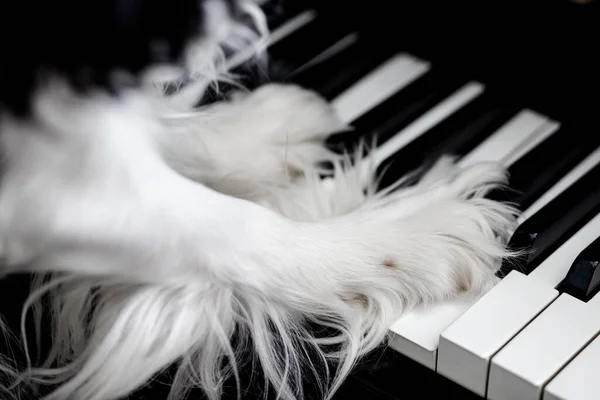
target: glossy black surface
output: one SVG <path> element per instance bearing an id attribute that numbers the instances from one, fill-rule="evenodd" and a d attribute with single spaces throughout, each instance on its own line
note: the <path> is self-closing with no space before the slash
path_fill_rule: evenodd
<path id="1" fill-rule="evenodd" d="M 573 263 L 565 278 L 556 289 L 562 292 L 567 293 L 583 301 L 588 301 L 596 295 L 600 289 L 600 236 L 581 252 Z"/>
<path id="2" fill-rule="evenodd" d="M 564 123 L 564 128 L 533 152 L 512 167 L 512 185 L 520 194 L 510 198 L 522 205 L 529 204 L 596 147 L 600 131 L 598 122 L 599 64 L 595 50 L 597 46 L 598 4 L 580 5 L 561 0 L 411 1 L 371 0 L 367 2 L 350 2 L 339 0 L 273 0 L 268 5 L 271 27 L 277 27 L 288 17 L 313 4 L 330 21 L 332 29 L 337 30 L 341 21 L 349 31 L 359 30 L 360 41 L 319 64 L 296 74 L 285 75 L 297 67 L 295 54 L 309 54 L 309 46 L 324 48 L 318 37 L 297 42 L 298 49 L 289 49 L 292 62 L 274 60 L 274 71 L 255 72 L 255 79 L 247 79 L 248 84 L 273 80 L 294 81 L 316 89 L 331 99 L 397 51 L 405 51 L 429 61 L 446 74 L 477 80 L 494 90 L 498 98 L 515 100 L 509 108 L 518 103 Z M 433 399 L 443 398 L 478 399 L 475 395 L 411 360 L 389 350 L 379 363 L 363 362 L 336 395 L 336 400 L 357 398 L 379 400 L 412 398 Z M 575 225 L 572 216 L 564 208 L 577 210 L 579 222 L 584 220 L 593 212 L 573 205 L 585 197 L 594 202 L 600 180 L 595 179 L 582 186 L 570 202 L 564 202 L 538 219 L 541 223 L 516 233 L 514 243 L 537 246 L 544 243 L 557 243 L 569 237 Z M 18 331 L 21 308 L 28 290 L 28 276 L 0 280 L 0 311 L 14 331 Z M 132 394 L 131 399 L 165 399 L 168 391 L 167 375 Z M 589 292 L 596 269 L 588 267 L 571 285 Z M 495 116 L 493 107 L 481 111 L 482 124 Z M 258 389 L 247 392 L 245 398 L 256 399 L 261 393 L 260 381 L 254 383 Z M 526 269 L 540 263 L 537 255 L 524 260 Z M 433 155 L 440 144 L 428 142 L 432 147 L 418 156 L 421 160 L 424 154 Z M 414 160 L 408 165 L 397 165 L 396 175 L 416 165 Z M 277 76 L 277 67 L 286 66 L 281 76 Z M 463 148 L 473 147 L 467 139 Z"/>
<path id="3" fill-rule="evenodd" d="M 491 93 L 485 92 L 411 142 L 391 156 L 378 168 L 378 172 L 381 177 L 381 189 L 389 186 L 408 173 L 416 170 L 423 165 L 438 158 L 441 154 L 452 154 L 459 158 L 465 155 L 512 118 L 520 109 L 516 106 L 502 103 Z"/>
<path id="4" fill-rule="evenodd" d="M 505 276 L 512 268 L 527 274 L 540 265 L 545 259 L 600 211 L 600 165 L 598 165 L 520 225 L 509 242 L 509 247 L 516 249 L 524 249 L 526 253 L 512 262 L 504 262 L 497 275 Z"/>
<path id="5" fill-rule="evenodd" d="M 499 200 L 515 203 L 520 209 L 525 210 L 577 165 L 593 152 L 600 145 L 600 136 L 591 131 L 589 127 L 576 121 L 561 124 L 559 129 L 509 167 L 510 184 L 510 190 L 495 191 L 490 197 Z"/>
<path id="6" fill-rule="evenodd" d="M 356 130 L 352 132 L 345 132 L 331 136 L 328 140 L 328 146 L 333 149 L 352 150 L 361 141 L 369 145 L 376 141 L 377 146 L 384 143 L 440 102 L 461 88 L 467 81 L 463 78 L 446 76 L 443 72 L 434 69 L 415 80 L 382 103 L 367 112 L 349 124 Z"/>

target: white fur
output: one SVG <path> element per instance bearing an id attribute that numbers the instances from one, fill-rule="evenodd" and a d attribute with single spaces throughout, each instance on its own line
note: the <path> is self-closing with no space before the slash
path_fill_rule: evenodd
<path id="1" fill-rule="evenodd" d="M 248 95 L 239 92 L 229 101 L 212 105 L 202 111 L 183 118 L 170 118 L 169 123 L 180 128 L 183 133 L 167 137 L 163 147 L 167 161 L 179 172 L 193 179 L 204 183 L 222 192 L 252 200 L 260 199 L 268 188 L 289 186 L 291 178 L 302 175 L 302 171 L 313 169 L 319 161 L 336 157 L 322 145 L 328 135 L 344 127 L 327 103 L 313 92 L 293 86 L 271 84 L 263 86 Z M 195 132 L 191 136 L 188 131 Z"/>
<path id="2" fill-rule="evenodd" d="M 143 384 L 156 372 L 183 356 L 185 366 L 197 368 L 204 389 L 215 399 L 219 396 L 219 359 L 235 353 L 227 345 L 235 328 L 244 328 L 254 341 L 256 353 L 269 377 L 285 398 L 301 397 L 293 385 L 298 382 L 303 353 L 299 346 L 317 346 L 319 341 L 305 330 L 305 320 L 321 321 L 339 328 L 344 351 L 337 355 L 343 361 L 340 378 L 348 372 L 356 358 L 381 343 L 388 327 L 407 308 L 455 296 L 468 289 L 475 294 L 488 287 L 503 252 L 501 236 L 512 230 L 512 209 L 482 197 L 489 189 L 504 182 L 504 171 L 495 165 L 480 165 L 464 171 L 453 168 L 438 169 L 420 185 L 382 196 L 364 196 L 361 185 L 352 183 L 352 171 L 339 170 L 329 191 L 312 174 L 288 189 L 266 191 L 262 202 L 280 213 L 241 199 L 225 196 L 183 177 L 165 161 L 161 145 L 174 135 L 198 135 L 198 130 L 159 119 L 162 103 L 132 91 L 120 103 L 98 94 L 91 99 L 78 99 L 59 84 L 38 95 L 36 109 L 41 125 L 5 120 L 2 139 L 10 157 L 0 196 L 0 220 L 3 254 L 12 268 L 42 272 L 61 272 L 73 277 L 73 282 L 59 288 L 55 302 L 64 306 L 57 311 L 59 356 L 74 362 L 57 376 L 72 379 L 51 398 L 113 399 Z M 221 136 L 201 135 L 194 138 L 212 148 L 240 145 L 244 132 L 235 130 Z M 93 287 L 99 287 L 93 334 L 85 339 L 81 334 Z M 270 322 L 287 347 L 280 353 L 273 352 L 273 338 L 265 334 Z M 291 89 L 272 87 L 269 103 L 281 95 L 284 102 Z M 326 115 L 321 108 L 306 129 L 296 120 L 298 132 L 307 132 L 319 115 Z M 279 110 L 268 121 L 290 118 Z M 334 208 L 338 201 L 349 203 L 341 211 Z M 257 96 L 254 108 L 266 107 Z M 302 202 L 291 194 L 304 193 Z M 248 121 L 248 126 L 260 126 L 260 122 Z M 266 165 L 277 170 L 278 163 Z"/>
<path id="3" fill-rule="evenodd" d="M 292 86 L 271 85 L 200 112 L 173 116 L 173 103 L 152 93 L 130 90 L 117 100 L 99 92 L 81 99 L 58 80 L 39 91 L 35 99 L 35 123 L 3 117 L 0 138 L 7 160 L 0 191 L 0 252 L 6 263 L 2 273 L 29 271 L 52 274 L 49 283 L 39 283 L 30 305 L 44 292 L 52 293 L 54 347 L 49 360 L 39 369 L 28 370 L 29 381 L 62 383 L 46 400 L 113 400 L 132 392 L 170 364 L 182 360 L 170 398 L 179 399 L 190 383 L 202 386 L 211 400 L 219 399 L 226 374 L 237 375 L 242 349 L 229 344 L 234 332 L 253 341 L 253 354 L 282 399 L 301 399 L 300 382 L 313 369 L 324 369 L 324 360 L 337 361 L 337 370 L 329 371 L 331 386 L 323 379 L 323 398 L 330 398 L 359 357 L 384 342 L 388 328 L 405 310 L 458 296 L 479 296 L 495 282 L 494 270 L 508 253 L 503 246 L 516 221 L 513 208 L 483 198 L 489 190 L 505 183 L 505 172 L 499 165 L 481 164 L 463 170 L 444 157 L 417 186 L 376 193 L 374 175 L 366 187 L 350 164 L 324 150 L 321 145 L 326 133 L 342 128 L 331 107 L 314 94 Z M 320 181 L 314 163 L 322 158 L 332 160 L 337 167 L 333 179 Z M 321 337 L 307 328 L 310 321 L 337 329 L 334 338 Z M 230 367 L 222 371 L 221 362 L 227 358 Z"/>

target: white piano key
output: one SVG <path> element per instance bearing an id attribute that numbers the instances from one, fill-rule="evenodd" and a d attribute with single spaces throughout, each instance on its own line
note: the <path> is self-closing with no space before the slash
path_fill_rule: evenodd
<path id="1" fill-rule="evenodd" d="M 559 296 L 558 291 L 546 284 L 537 282 L 516 271 L 511 271 L 504 279 L 462 315 L 441 334 L 438 352 L 437 372 L 483 397 L 485 396 L 487 388 L 487 375 L 490 359 L 526 325 L 546 307 Z"/>
<path id="2" fill-rule="evenodd" d="M 376 106 L 420 76 L 429 70 L 431 64 L 420 60 L 409 54 L 402 53 L 394 56 L 383 63 L 356 83 L 337 96 L 332 102 L 333 107 L 344 122 L 349 123 L 370 109 Z"/>
<path id="3" fill-rule="evenodd" d="M 527 400 L 540 398 L 545 384 L 600 331 L 600 320 L 597 316 L 600 309 L 599 304 L 586 304 L 566 294 L 563 294 L 543 312 L 500 352 L 493 360 L 490 370 L 490 380 L 488 396 L 489 400 Z"/>
<path id="4" fill-rule="evenodd" d="M 473 304 L 476 300 L 457 300 L 442 303 L 421 311 L 415 311 L 407 313 L 394 323 L 390 329 L 398 338 L 393 341 L 391 347 L 397 351 L 431 368 L 436 370 L 436 354 L 440 341 L 440 334 Z M 547 135 L 555 128 L 555 124 L 543 116 L 528 110 L 523 110 L 499 129 L 485 141 L 472 152 L 468 154 L 462 162 L 463 166 L 483 160 L 501 162 L 516 151 L 521 144 L 534 136 Z M 402 139 L 402 132 L 374 151 L 377 156 L 391 141 Z M 522 140 L 509 146 L 504 138 L 516 137 Z M 498 143 L 505 143 L 494 151 L 494 147 L 486 144 L 488 140 Z M 473 87 L 483 90 L 483 86 L 477 86 Z"/>
<path id="5" fill-rule="evenodd" d="M 596 400 L 600 397 L 598 381 L 598 366 L 600 362 L 600 337 L 597 337 L 586 347 L 555 377 L 549 382 L 544 391 L 543 400 Z"/>
<path id="6" fill-rule="evenodd" d="M 515 271 L 508 275 L 518 279 L 505 280 L 501 284 L 494 288 L 474 306 L 457 319 L 442 335 L 438 352 L 438 372 L 443 375 L 483 396 L 487 386 L 487 368 L 491 357 L 539 313 L 542 307 L 549 304 L 558 293 L 553 289 L 567 273 L 573 255 L 582 244 L 575 239 L 569 241 L 527 277 Z M 526 210 L 520 222 L 533 214 L 600 162 L 600 149 L 590 155 L 556 184 L 537 202 Z M 462 368 L 452 368 L 453 363 L 460 364 Z M 488 315 L 496 316 L 487 322 Z M 563 268 L 557 268 L 552 265 L 563 265 Z"/>
<path id="7" fill-rule="evenodd" d="M 435 370 L 437 351 L 435 350 L 431 351 L 413 343 L 407 339 L 397 335 L 393 335 L 389 345 L 390 348 L 395 350 L 429 368 Z"/>
<path id="8" fill-rule="evenodd" d="M 600 162 L 600 147 L 594 151 L 574 168 L 570 171 L 560 180 L 547 191 L 525 211 L 521 214 L 519 222 L 522 222 L 534 214 L 542 208 L 559 194 L 585 174 Z"/>
<path id="9" fill-rule="evenodd" d="M 559 124 L 549 120 L 541 114 L 526 109 L 522 111 L 515 117 L 483 142 L 461 160 L 459 165 L 469 165 L 478 162 L 493 160 L 498 160 L 504 163 L 504 165 L 510 165 L 522 155 L 526 153 L 547 137 L 552 133 L 557 130 Z M 528 135 L 523 135 L 523 131 L 532 132 Z"/>
<path id="10" fill-rule="evenodd" d="M 438 354 L 438 372 L 481 395 L 485 392 L 487 385 L 487 367 L 492 356 L 500 349 L 530 321 L 535 318 L 540 308 L 553 296 L 559 294 L 553 289 L 565 275 L 572 259 L 582 245 L 576 238 L 572 238 L 560 248 L 527 277 L 514 271 L 499 285 L 493 289 L 473 307 L 466 312 L 443 333 Z M 523 213 L 520 223 L 536 212 L 600 162 L 600 148 L 581 162 Z M 460 364 L 461 368 L 451 368 L 452 363 Z M 487 321 L 488 315 L 496 315 L 492 320 Z M 554 265 L 563 265 L 563 268 L 551 267 Z"/>
<path id="11" fill-rule="evenodd" d="M 436 354 L 439 342 L 440 333 L 460 315 L 464 312 L 472 305 L 472 301 L 467 300 L 457 299 L 458 300 L 447 301 L 422 310 L 414 310 L 405 314 L 390 327 L 393 337 L 390 347 L 402 354 L 433 370 L 436 370 Z"/>
<path id="12" fill-rule="evenodd" d="M 600 332 L 600 296 L 585 303 L 567 294 L 563 294 L 545 310 L 494 358 L 490 370 L 490 384 L 488 398 L 492 400 L 520 400 L 540 398 L 545 384 L 556 374 Z"/>
<path id="13" fill-rule="evenodd" d="M 566 294 L 562 294 L 534 319 L 491 359 L 487 397 L 491 400 L 527 400 L 540 398 L 545 384 L 600 331 L 600 295 L 585 303 Z M 563 279 L 576 256 L 600 235 L 600 213 L 590 221 L 529 275 L 529 279 L 547 283 L 549 287 L 554 287 Z M 541 267 L 543 271 L 534 278 L 533 274 Z M 503 313 L 512 311 L 503 309 Z"/>
<path id="14" fill-rule="evenodd" d="M 483 93 L 485 89 L 483 85 L 477 82 L 470 82 L 429 110 L 414 121 L 380 146 L 372 150 L 368 158 L 361 166 L 363 176 L 368 176 L 372 170 L 373 166 L 377 166 L 387 159 L 399 150 L 433 127 L 441 122 L 449 116 Z"/>
<path id="15" fill-rule="evenodd" d="M 549 121 L 543 126 L 533 135 L 530 136 L 525 140 L 502 160 L 505 165 L 511 165 L 537 146 L 560 128 L 560 123 L 553 121 Z"/>
<path id="16" fill-rule="evenodd" d="M 554 252 L 527 276 L 514 270 L 472 307 L 457 319 L 441 336 L 438 354 L 438 372 L 456 382 L 483 396 L 486 392 L 488 367 L 493 356 L 529 323 L 536 318 L 542 309 L 550 304 L 559 295 L 555 288 L 562 280 L 579 252 L 600 235 L 600 215 L 587 224 Z M 454 369 L 452 364 L 462 366 Z"/>

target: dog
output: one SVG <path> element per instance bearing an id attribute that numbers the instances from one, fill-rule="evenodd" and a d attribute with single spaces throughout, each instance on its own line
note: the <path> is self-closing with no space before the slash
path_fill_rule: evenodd
<path id="1" fill-rule="evenodd" d="M 22 314 L 36 309 L 38 333 L 45 330 L 52 342 L 44 360 L 36 365 L 24 344 L 28 361 L 22 371 L 4 357 L 2 370 L 15 379 L 4 390 L 16 394 L 24 386 L 52 387 L 42 397 L 47 400 L 111 400 L 125 397 L 149 382 L 158 373 L 177 363 L 169 399 L 183 399 L 191 386 L 199 386 L 209 400 L 221 399 L 225 379 L 239 380 L 240 368 L 252 360 L 280 399 L 303 399 L 302 383 L 311 378 L 323 399 L 331 398 L 358 360 L 386 342 L 388 327 L 407 310 L 460 296 L 480 296 L 496 282 L 495 270 L 503 258 L 514 256 L 505 246 L 519 213 L 512 206 L 485 198 L 490 191 L 507 185 L 506 171 L 500 165 L 484 163 L 462 169 L 449 157 L 442 157 L 416 184 L 377 191 L 377 178 L 368 156 L 353 163 L 327 150 L 323 143 L 330 134 L 347 129 L 330 105 L 316 93 L 290 84 L 266 84 L 249 93 L 241 89 L 225 100 L 194 109 L 199 96 L 215 81 L 232 79 L 226 60 L 250 46 L 259 49 L 269 35 L 260 6 L 249 0 L 61 0 L 57 2 L 6 2 L 1 5 L 3 58 L 0 62 L 0 147 L 4 158 L 0 191 L 0 276 L 31 272 L 37 279 Z M 322 180 L 319 167 L 322 160 L 334 164 L 334 175 Z M 165 84 L 182 86 L 173 95 L 164 93 Z M 329 328 L 327 335 L 313 326 Z"/>

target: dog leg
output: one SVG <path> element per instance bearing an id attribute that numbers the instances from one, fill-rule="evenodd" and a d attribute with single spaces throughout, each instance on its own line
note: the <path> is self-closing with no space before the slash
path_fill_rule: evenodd
<path id="1" fill-rule="evenodd" d="M 234 367 L 238 357 L 228 341 L 236 330 L 252 338 L 255 354 L 270 382 L 285 399 L 303 398 L 296 384 L 301 380 L 308 353 L 319 359 L 336 358 L 340 365 L 330 389 L 335 390 L 358 357 L 381 343 L 391 323 L 406 309 L 487 288 L 504 253 L 503 238 L 515 223 L 511 208 L 484 198 L 486 192 L 504 181 L 504 171 L 495 165 L 481 165 L 437 181 L 426 190 L 417 188 L 384 197 L 344 215 L 316 221 L 295 221 L 253 202 L 221 194 L 180 175 L 165 163 L 158 141 L 173 129 L 156 118 L 152 103 L 134 94 L 121 96 L 119 102 L 98 95 L 82 100 L 56 89 L 36 100 L 37 123 L 30 125 L 5 119 L 1 138 L 9 156 L 0 192 L 0 222 L 5 271 L 59 272 L 73 281 L 58 289 L 57 300 L 79 298 L 81 306 L 62 307 L 57 324 L 78 329 L 55 330 L 56 340 L 72 362 L 63 369 L 42 372 L 42 376 L 54 375 L 65 382 L 49 398 L 102 400 L 119 398 L 142 385 L 156 373 L 181 358 L 185 372 L 176 379 L 175 392 L 193 381 L 200 384 L 212 400 L 220 397 L 223 374 L 220 366 L 226 356 Z M 335 339 L 316 338 L 306 327 L 309 320 L 339 329 L 340 335 Z M 70 355 L 72 338 L 86 338 L 78 354 Z M 85 304 L 97 303 L 91 323 L 86 322 Z M 323 345 L 334 339 L 341 347 L 328 354 Z M 89 287 L 87 298 L 73 292 Z"/>

